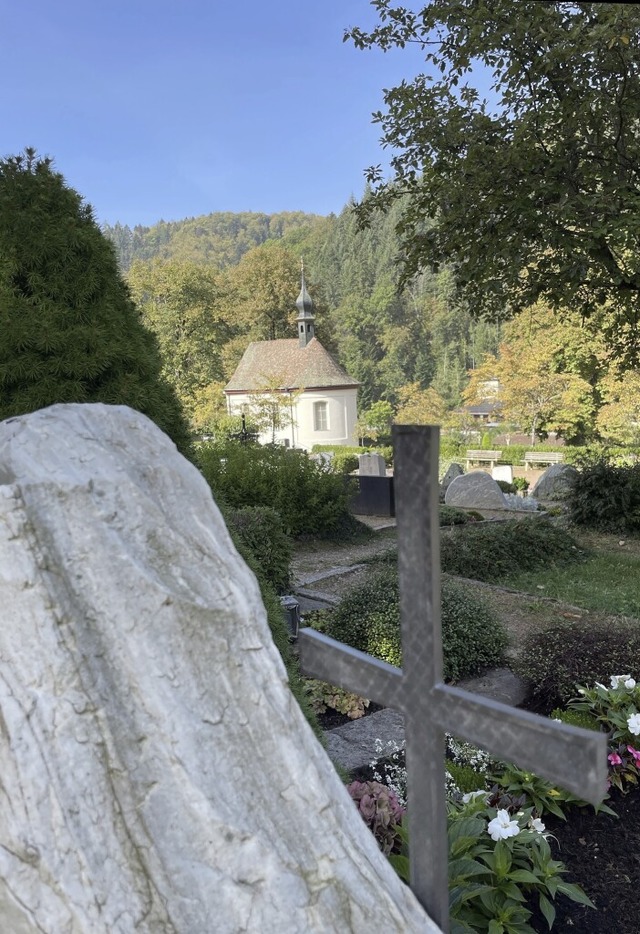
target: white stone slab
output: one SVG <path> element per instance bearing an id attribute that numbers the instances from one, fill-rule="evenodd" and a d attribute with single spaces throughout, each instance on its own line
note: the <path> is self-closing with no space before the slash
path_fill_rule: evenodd
<path id="1" fill-rule="evenodd" d="M 255 579 L 236 552 L 203 477 L 147 418 L 123 406 L 58 406 L 0 424 L 0 745 L 2 793 L 0 807 L 0 931 L 10 934 L 214 934 L 306 932 L 438 931 L 378 848 L 289 691 L 281 658 L 273 644 Z"/>

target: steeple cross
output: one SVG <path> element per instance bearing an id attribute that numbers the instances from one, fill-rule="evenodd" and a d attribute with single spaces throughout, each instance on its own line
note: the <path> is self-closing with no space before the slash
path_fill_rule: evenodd
<path id="1" fill-rule="evenodd" d="M 440 571 L 438 501 L 438 427 L 394 426 L 394 465 L 403 666 L 401 670 L 306 627 L 299 632 L 300 659 L 303 672 L 403 712 L 405 728 L 411 887 L 430 917 L 448 934 L 448 858 L 445 791 L 445 731 L 478 745 L 501 759 L 511 761 L 567 789 L 594 805 L 604 798 L 607 768 L 605 735 L 562 724 L 443 683 L 442 643 L 440 617 Z"/>

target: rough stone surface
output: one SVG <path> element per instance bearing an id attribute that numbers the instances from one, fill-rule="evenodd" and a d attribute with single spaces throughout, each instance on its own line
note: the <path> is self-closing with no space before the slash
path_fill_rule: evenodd
<path id="1" fill-rule="evenodd" d="M 445 504 L 462 508 L 472 508 L 502 510 L 506 510 L 510 507 L 505 497 L 497 483 L 489 474 L 482 471 L 473 471 L 467 474 L 455 478 L 450 484 L 445 495 Z"/>
<path id="2" fill-rule="evenodd" d="M 0 816 L 0 931 L 10 934 L 232 934 L 239 932 L 438 931 L 377 847 L 289 691 L 282 661 L 272 642 L 256 581 L 235 551 L 203 477 L 149 420 L 126 407 L 58 406 L 0 424 L 0 751 L 2 766 Z"/>
<path id="3" fill-rule="evenodd" d="M 578 471 L 573 466 L 566 464 L 554 464 L 547 468 L 537 481 L 531 493 L 534 498 L 543 501 L 555 501 L 562 500 L 568 493 L 575 479 L 578 475 Z"/>
<path id="4" fill-rule="evenodd" d="M 359 475 L 364 476 L 377 476 L 386 477 L 386 462 L 382 455 L 376 453 L 360 454 L 358 458 L 359 466 Z"/>
<path id="5" fill-rule="evenodd" d="M 520 706 L 526 699 L 529 692 L 526 684 L 521 678 L 509 669 L 497 668 L 486 671 L 483 675 L 461 681 L 456 685 L 465 690 L 514 706 Z"/>
<path id="6" fill-rule="evenodd" d="M 457 477 L 464 475 L 464 470 L 460 464 L 453 462 L 449 466 L 440 483 L 440 495 L 443 500 L 447 490 L 453 480 Z"/>
<path id="7" fill-rule="evenodd" d="M 404 727 L 402 714 L 389 708 L 381 710 L 334 729 L 327 733 L 327 751 L 332 760 L 349 770 L 355 770 L 368 765 L 376 758 L 376 741 L 380 740 L 384 745 L 390 743 L 404 748 Z"/>

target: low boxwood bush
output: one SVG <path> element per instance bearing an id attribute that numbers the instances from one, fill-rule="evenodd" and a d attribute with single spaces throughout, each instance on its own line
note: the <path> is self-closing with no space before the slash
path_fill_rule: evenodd
<path id="1" fill-rule="evenodd" d="M 387 466 L 392 466 L 393 462 L 393 449 L 391 445 L 377 445 L 368 447 L 358 446 L 336 445 L 327 445 L 317 444 L 312 446 L 312 453 L 328 452 L 333 454 L 333 464 L 341 463 L 354 463 L 354 466 L 345 472 L 357 469 L 359 455 L 370 453 L 380 453 L 385 459 Z"/>
<path id="2" fill-rule="evenodd" d="M 531 683 L 531 703 L 534 709 L 546 714 L 558 707 L 563 707 L 571 697 L 575 696 L 575 684 L 591 684 L 597 681 L 608 684 L 611 674 L 640 671 L 640 625 L 624 619 L 616 619 L 615 625 L 604 627 L 582 622 L 556 626 L 528 637 L 513 665 L 519 674 Z"/>
<path id="3" fill-rule="evenodd" d="M 615 466 L 604 459 L 583 468 L 574 482 L 566 502 L 571 520 L 574 524 L 602 530 L 636 532 L 640 531 L 640 463 L 629 466 Z"/>
<path id="4" fill-rule="evenodd" d="M 400 666 L 402 661 L 397 571 L 391 567 L 382 567 L 373 573 L 367 581 L 355 588 L 345 597 L 329 619 L 326 632 L 335 638 L 392 664 Z M 494 618 L 485 603 L 462 586 L 445 580 L 442 587 L 442 630 L 445 680 L 455 680 L 473 676 L 486 669 L 500 664 L 508 639 L 504 628 Z"/>
<path id="5" fill-rule="evenodd" d="M 311 460 L 305 452 L 286 449 L 280 446 L 247 444 L 233 441 L 221 442 L 204 443 L 198 448 L 197 462 L 215 497 L 232 507 L 267 506 L 275 508 L 282 517 L 285 531 L 293 537 L 305 534 L 322 536 L 333 533 L 351 518 L 347 505 L 354 489 L 342 476 Z"/>
<path id="6" fill-rule="evenodd" d="M 265 578 L 273 587 L 278 595 L 287 592 L 290 581 L 290 565 L 293 553 L 292 539 L 285 532 L 280 514 L 272 507 L 256 506 L 239 508 L 224 508 L 223 513 L 227 526 L 233 530 L 241 540 L 251 551 Z"/>
<path id="7" fill-rule="evenodd" d="M 443 571 L 459 576 L 486 581 L 495 581 L 521 571 L 574 562 L 583 558 L 583 553 L 578 548 L 573 538 L 564 530 L 543 519 L 523 519 L 497 523 L 469 524 L 463 527 L 454 529 L 441 539 L 441 565 Z"/>
<path id="8" fill-rule="evenodd" d="M 463 525 L 472 520 L 467 512 L 459 508 L 445 505 L 439 505 L 439 526 Z"/>

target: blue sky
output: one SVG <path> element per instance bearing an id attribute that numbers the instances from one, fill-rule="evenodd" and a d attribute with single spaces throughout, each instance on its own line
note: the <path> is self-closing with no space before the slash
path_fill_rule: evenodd
<path id="1" fill-rule="evenodd" d="M 376 16 L 366 0 L 62 0 L 0 0 L 0 54 L 4 84 L 0 97 L 0 156 L 13 155 L 29 145 L 54 158 L 56 167 L 93 206 L 99 221 L 148 224 L 218 211 L 262 211 L 301 210 L 323 214 L 340 211 L 351 194 L 361 195 L 366 166 L 386 161 L 370 113 L 383 105 L 382 90 L 421 70 L 418 50 L 359 51 L 341 39 L 345 27 L 373 25 Z"/>

